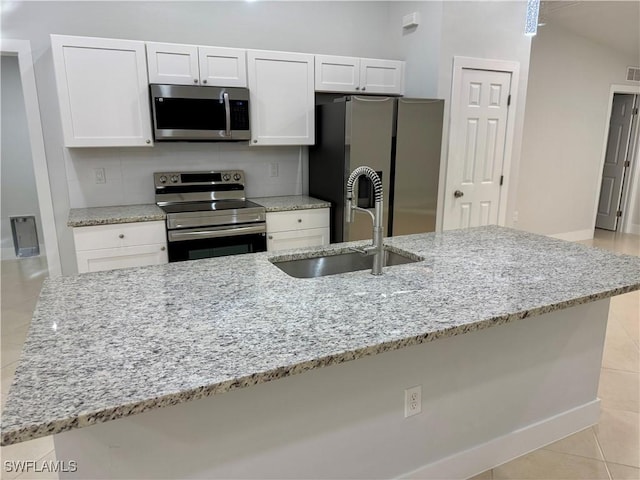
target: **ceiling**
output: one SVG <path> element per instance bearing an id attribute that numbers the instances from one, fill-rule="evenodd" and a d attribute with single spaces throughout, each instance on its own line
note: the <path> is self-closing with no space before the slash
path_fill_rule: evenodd
<path id="1" fill-rule="evenodd" d="M 640 1 L 636 0 L 616 1 L 597 1 L 585 0 L 579 1 L 552 0 L 541 2 L 539 19 L 540 23 L 552 24 L 631 56 L 637 59 L 637 64 L 640 65 Z M 545 27 L 540 25 L 540 29 Z"/>

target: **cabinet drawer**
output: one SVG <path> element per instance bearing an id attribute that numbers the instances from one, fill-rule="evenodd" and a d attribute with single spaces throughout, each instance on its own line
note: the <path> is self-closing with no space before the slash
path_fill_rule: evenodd
<path id="1" fill-rule="evenodd" d="M 137 245 L 166 244 L 166 233 L 164 221 L 155 221 L 151 222 L 144 222 L 82 227 L 77 227 L 73 229 L 75 245 L 76 251 L 82 251 L 109 248 L 125 247 Z"/>
<path id="2" fill-rule="evenodd" d="M 76 255 L 78 269 L 78 273 L 92 272 L 124 268 L 164 264 L 168 262 L 168 256 L 165 244 L 157 244 L 155 245 L 145 245 L 82 251 L 78 251 Z"/>
<path id="3" fill-rule="evenodd" d="M 296 230 L 281 232 L 274 232 L 267 235 L 267 251 L 274 251 L 328 245 L 329 243 L 329 227 Z"/>
<path id="4" fill-rule="evenodd" d="M 322 208 L 320 209 L 310 209 L 280 212 L 267 212 L 266 216 L 267 232 L 274 232 L 327 227 L 329 226 L 329 208 Z"/>

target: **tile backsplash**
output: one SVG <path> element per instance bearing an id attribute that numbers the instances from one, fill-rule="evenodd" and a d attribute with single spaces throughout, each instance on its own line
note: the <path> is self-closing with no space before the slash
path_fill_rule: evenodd
<path id="1" fill-rule="evenodd" d="M 150 148 L 100 148 L 64 149 L 65 164 L 71 208 L 150 203 L 154 203 L 153 173 L 160 171 L 182 171 L 240 169 L 245 171 L 247 198 L 255 197 L 306 194 L 308 182 L 307 174 L 308 156 L 306 147 L 250 147 L 245 144 L 231 143 L 199 143 L 177 142 L 157 144 Z M 105 183 L 96 183 L 96 169 L 104 169 Z M 277 177 L 273 175 L 273 163 L 277 163 Z"/>

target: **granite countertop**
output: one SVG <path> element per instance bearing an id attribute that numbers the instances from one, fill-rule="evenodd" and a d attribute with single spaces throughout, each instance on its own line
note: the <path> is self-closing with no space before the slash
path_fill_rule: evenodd
<path id="1" fill-rule="evenodd" d="M 2 417 L 2 445 L 11 444 L 277 379 L 317 368 L 510 322 L 639 289 L 640 285 L 640 259 L 500 227 L 485 227 L 434 234 L 413 235 L 384 239 L 390 249 L 408 252 L 425 260 L 415 263 L 384 268 L 382 277 L 363 271 L 309 279 L 293 279 L 270 263 L 269 259 L 303 257 L 318 248 L 275 253 L 266 252 L 46 279 L 41 294 Z M 323 250 L 345 251 L 348 244 L 333 244 Z"/>
<path id="2" fill-rule="evenodd" d="M 67 225 L 70 227 L 78 227 L 125 223 L 155 221 L 164 221 L 166 217 L 165 213 L 155 204 L 140 204 L 136 205 L 114 206 L 70 209 Z"/>
<path id="3" fill-rule="evenodd" d="M 77 227 L 150 221 L 165 220 L 167 215 L 155 204 L 141 204 L 135 205 L 96 207 L 70 209 L 67 223 L 68 227 Z M 265 207 L 267 212 L 273 212 L 320 208 L 329 208 L 331 203 L 304 195 L 294 195 L 292 196 L 264 197 L 248 199 Z"/>
<path id="4" fill-rule="evenodd" d="M 330 202 L 303 195 L 298 195 L 294 196 L 263 197 L 255 198 L 248 199 L 260 205 L 264 206 L 267 212 L 274 212 L 321 208 L 328 208 L 331 206 Z"/>

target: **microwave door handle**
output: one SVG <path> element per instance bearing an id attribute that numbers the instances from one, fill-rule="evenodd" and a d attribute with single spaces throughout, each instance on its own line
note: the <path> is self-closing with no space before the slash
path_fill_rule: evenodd
<path id="1" fill-rule="evenodd" d="M 229 95 L 227 92 L 223 92 L 223 97 L 225 108 L 226 129 L 225 136 L 227 137 L 231 137 L 231 115 L 230 108 Z"/>

